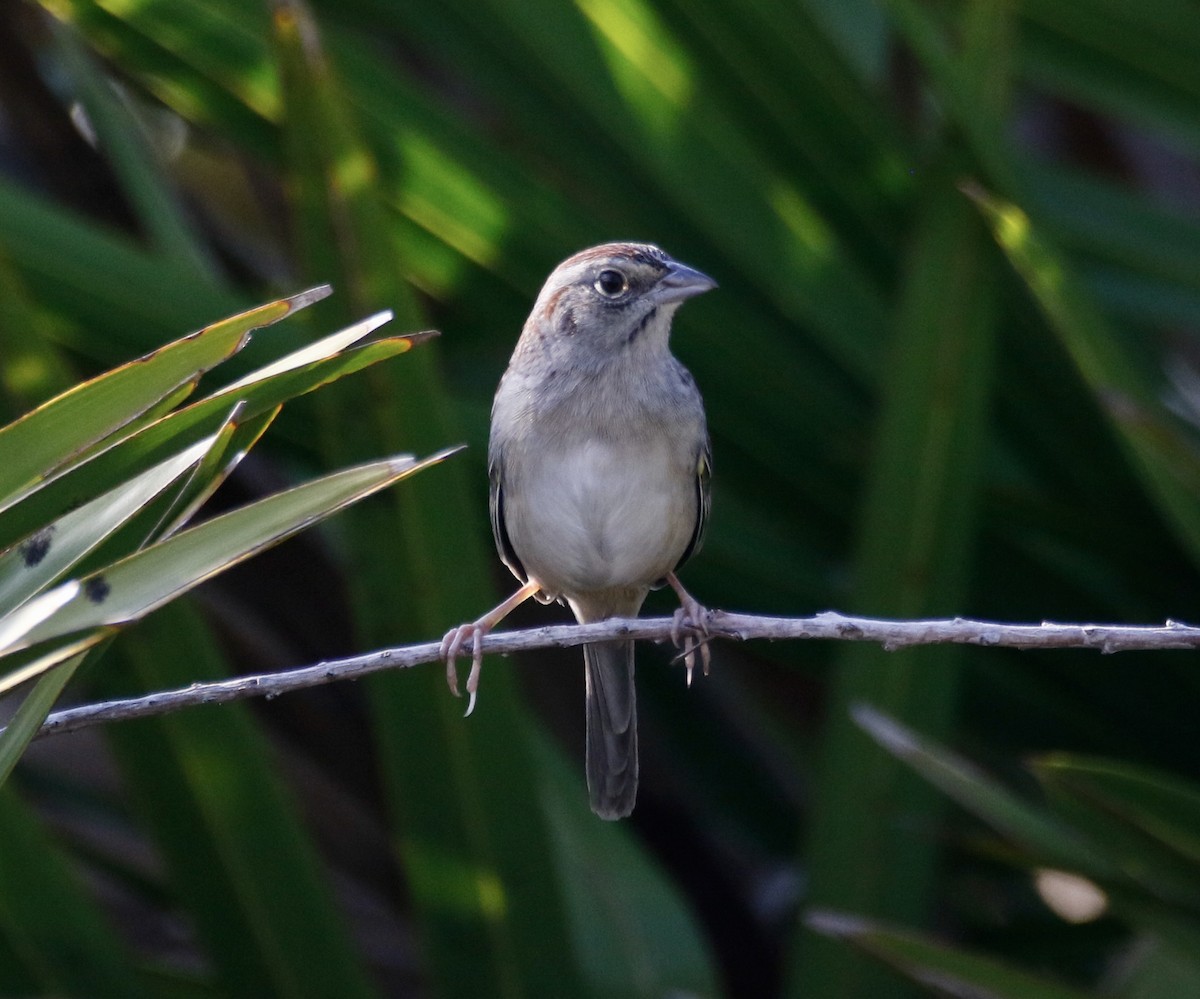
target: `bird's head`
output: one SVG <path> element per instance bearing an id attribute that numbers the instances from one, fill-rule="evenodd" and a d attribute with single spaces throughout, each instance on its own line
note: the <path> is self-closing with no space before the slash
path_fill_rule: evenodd
<path id="1" fill-rule="evenodd" d="M 684 300 L 716 287 L 716 282 L 701 272 L 675 260 L 653 244 L 617 242 L 586 249 L 561 262 L 546 281 L 526 325 L 526 336 L 546 337 L 572 343 L 571 350 L 607 354 L 637 345 L 666 348 L 673 313 Z"/>

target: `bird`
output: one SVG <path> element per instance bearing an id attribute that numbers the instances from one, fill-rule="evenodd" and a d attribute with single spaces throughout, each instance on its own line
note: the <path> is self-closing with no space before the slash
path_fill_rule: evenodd
<path id="1" fill-rule="evenodd" d="M 488 453 L 491 526 L 500 558 L 522 584 L 514 594 L 479 619 L 449 630 L 440 646 L 451 691 L 458 696 L 457 656 L 469 650 L 474 660 L 466 686 L 473 711 L 482 662 L 481 639 L 527 598 L 567 604 L 580 624 L 637 615 L 649 591 L 669 584 L 681 600 L 671 628 L 675 644 L 682 647 L 690 686 L 697 650 L 708 673 L 707 610 L 683 588 L 675 572 L 702 546 L 709 515 L 712 455 L 703 400 L 694 378 L 669 349 L 673 316 L 684 301 L 717 287 L 714 280 L 649 243 L 611 242 L 577 252 L 550 273 L 524 326 L 493 402 Z M 632 813 L 639 781 L 633 641 L 618 640 L 585 644 L 586 773 L 591 809 L 603 819 L 620 819 Z"/>

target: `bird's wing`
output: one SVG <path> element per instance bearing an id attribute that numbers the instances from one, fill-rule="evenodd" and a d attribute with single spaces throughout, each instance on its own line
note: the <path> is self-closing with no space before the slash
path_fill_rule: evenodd
<path id="1" fill-rule="evenodd" d="M 683 565 L 691 556 L 699 552 L 703 543 L 711 505 L 711 484 L 712 456 L 711 441 L 706 433 L 697 456 L 695 474 L 696 496 L 696 521 L 692 536 L 683 554 L 676 565 L 676 569 Z"/>
<path id="2" fill-rule="evenodd" d="M 505 523 L 502 466 L 502 457 L 498 454 L 494 454 L 489 462 L 490 508 L 490 517 L 494 540 L 501 559 L 514 575 L 523 583 L 528 582 L 528 575 L 513 547 Z"/>

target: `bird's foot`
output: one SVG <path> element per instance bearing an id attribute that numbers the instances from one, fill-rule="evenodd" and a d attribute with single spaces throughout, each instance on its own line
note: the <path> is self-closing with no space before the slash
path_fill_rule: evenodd
<path id="1" fill-rule="evenodd" d="M 460 696 L 456 664 L 456 659 L 469 641 L 472 657 L 472 666 L 465 686 L 470 699 L 464 717 L 469 716 L 474 709 L 483 659 L 482 639 L 516 607 L 535 594 L 540 587 L 536 581 L 528 581 L 510 597 L 477 620 L 451 629 L 443 638 L 440 649 L 440 657 L 446 662 L 448 687 L 454 696 Z"/>
<path id="2" fill-rule="evenodd" d="M 482 663 L 482 640 L 492 626 L 486 617 L 477 621 L 464 624 L 450 630 L 443 638 L 440 651 L 441 658 L 446 662 L 447 682 L 450 690 L 455 697 L 460 697 L 456 660 L 461 651 L 466 652 L 464 645 L 469 642 L 472 659 L 472 665 L 466 684 L 469 701 L 464 717 L 470 715 L 474 709 Z"/>
<path id="3" fill-rule="evenodd" d="M 698 651 L 703 674 L 707 676 L 710 670 L 711 654 L 709 643 L 712 637 L 708 627 L 709 611 L 685 590 L 673 572 L 669 573 L 667 579 L 679 598 L 682 606 L 674 613 L 671 630 L 671 637 L 674 645 L 682 650 L 682 655 L 687 673 L 687 686 L 691 686 Z"/>

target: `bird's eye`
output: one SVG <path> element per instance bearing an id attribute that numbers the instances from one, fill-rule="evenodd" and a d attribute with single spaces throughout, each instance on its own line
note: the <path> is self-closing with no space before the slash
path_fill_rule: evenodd
<path id="1" fill-rule="evenodd" d="M 599 273 L 594 285 L 597 291 L 608 298 L 616 298 L 629 289 L 628 279 L 619 271 L 612 269 L 605 269 Z"/>

